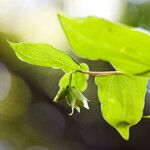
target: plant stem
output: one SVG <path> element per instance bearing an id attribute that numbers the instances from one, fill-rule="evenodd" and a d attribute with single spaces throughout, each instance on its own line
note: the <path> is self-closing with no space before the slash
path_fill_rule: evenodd
<path id="1" fill-rule="evenodd" d="M 69 82 L 69 87 L 71 87 L 72 76 L 72 72 L 70 75 Z"/>
<path id="2" fill-rule="evenodd" d="M 93 76 L 102 75 L 121 75 L 122 73 L 118 71 L 105 71 L 101 72 L 97 71 L 91 71 L 79 70 L 78 72 L 91 75 Z"/>

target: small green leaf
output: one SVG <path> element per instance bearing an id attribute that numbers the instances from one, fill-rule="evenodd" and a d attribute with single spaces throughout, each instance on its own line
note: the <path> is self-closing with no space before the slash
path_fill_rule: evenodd
<path id="1" fill-rule="evenodd" d="M 82 18 L 72 18 L 61 16 L 59 16 L 60 21 L 67 37 L 71 47 L 76 54 L 84 58 L 93 59 L 93 60 L 100 59 L 111 62 L 115 67 L 118 70 L 124 73 L 135 75 L 145 76 L 150 77 L 150 35 L 136 30 L 132 27 L 121 24 L 111 22 L 101 18 L 92 17 Z"/>
<path id="2" fill-rule="evenodd" d="M 58 92 L 53 101 L 55 102 L 59 102 L 65 99 L 65 97 L 67 93 L 67 87 L 63 88 L 60 88 Z"/>
<path id="3" fill-rule="evenodd" d="M 129 138 L 129 128 L 134 125 L 138 123 L 141 119 L 143 114 L 144 102 L 146 88 L 148 81 L 146 78 L 134 77 L 123 75 L 106 75 L 102 76 L 97 76 L 95 81 L 98 87 L 98 93 L 99 99 L 101 103 L 102 114 L 105 120 L 119 132 L 124 139 L 128 140 Z"/>
<path id="4" fill-rule="evenodd" d="M 21 60 L 34 65 L 50 67 L 56 68 L 60 68 L 64 70 L 66 72 L 70 72 L 81 69 L 80 68 L 80 66 L 68 55 L 62 51 L 60 51 L 51 46 L 47 44 L 43 44 L 37 43 L 39 44 L 21 43 L 15 43 L 9 42 L 9 43 L 11 47 L 15 52 L 19 59 L 21 59 Z"/>
<path id="5" fill-rule="evenodd" d="M 76 88 L 77 89 L 78 89 L 82 92 L 86 90 L 87 86 L 87 82 L 89 75 L 84 74 L 79 72 L 76 72 L 72 74 L 72 77 L 71 86 Z M 59 83 L 60 88 L 65 87 L 69 85 L 70 73 L 66 73 L 62 78 Z M 81 64 L 80 65 L 81 68 L 79 69 L 83 70 L 88 71 L 89 69 L 87 65 L 83 63 Z"/>

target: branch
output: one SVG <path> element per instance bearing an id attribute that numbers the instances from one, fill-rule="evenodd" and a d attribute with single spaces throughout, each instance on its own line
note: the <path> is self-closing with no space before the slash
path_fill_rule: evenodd
<path id="1" fill-rule="evenodd" d="M 118 71 L 105 71 L 101 72 L 97 71 L 88 71 L 80 70 L 77 72 L 85 73 L 83 74 L 88 74 L 93 76 L 102 75 L 121 75 L 122 73 Z"/>

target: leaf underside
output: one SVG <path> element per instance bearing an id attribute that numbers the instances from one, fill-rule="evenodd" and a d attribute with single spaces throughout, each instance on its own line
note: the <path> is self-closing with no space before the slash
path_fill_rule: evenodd
<path id="1" fill-rule="evenodd" d="M 129 138 L 129 128 L 139 122 L 143 114 L 144 102 L 147 83 L 148 82 L 146 78 L 132 77 L 124 75 L 106 75 L 102 76 L 97 76 L 95 81 L 98 87 L 98 93 L 99 99 L 101 103 L 101 108 L 104 119 L 119 132 L 124 139 L 128 140 Z"/>
<path id="2" fill-rule="evenodd" d="M 63 69 L 64 72 L 70 72 L 81 69 L 80 68 L 80 66 L 68 55 L 62 51 L 60 51 L 52 47 L 51 45 L 47 44 L 37 43 L 39 44 L 23 43 L 15 43 L 9 42 L 10 45 L 15 52 L 19 59 L 28 63 L 35 65 L 48 67 L 59 68 Z"/>
<path id="3" fill-rule="evenodd" d="M 112 63 L 116 69 L 124 73 L 143 76 L 150 77 L 150 35 L 147 34 L 140 31 L 138 31 L 131 27 L 121 24 L 111 22 L 104 19 L 95 17 L 79 18 L 72 18 L 61 16 L 59 18 L 72 50 L 79 56 L 84 58 L 96 60 L 97 59 L 101 59 Z"/>

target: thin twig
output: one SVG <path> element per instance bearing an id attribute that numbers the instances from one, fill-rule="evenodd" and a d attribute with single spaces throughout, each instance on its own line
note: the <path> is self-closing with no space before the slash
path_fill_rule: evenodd
<path id="1" fill-rule="evenodd" d="M 102 75 L 121 75 L 122 73 L 118 71 L 105 71 L 101 72 L 97 71 L 89 71 L 79 70 L 78 72 L 91 75 L 93 76 Z"/>
<path id="2" fill-rule="evenodd" d="M 71 87 L 72 75 L 73 73 L 70 74 L 69 83 L 69 87 Z"/>

